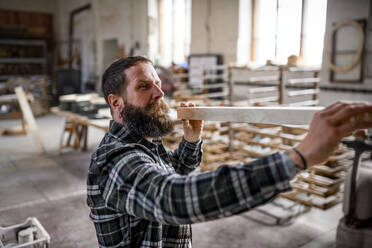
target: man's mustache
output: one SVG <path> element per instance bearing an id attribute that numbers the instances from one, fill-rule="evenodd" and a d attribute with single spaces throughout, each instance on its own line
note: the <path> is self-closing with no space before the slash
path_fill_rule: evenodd
<path id="1" fill-rule="evenodd" d="M 153 103 L 149 104 L 145 109 L 145 112 L 148 114 L 153 115 L 158 113 L 159 114 L 160 110 L 163 113 L 167 113 L 169 112 L 169 108 L 167 103 L 164 100 L 160 99 L 162 100 L 158 100 Z"/>

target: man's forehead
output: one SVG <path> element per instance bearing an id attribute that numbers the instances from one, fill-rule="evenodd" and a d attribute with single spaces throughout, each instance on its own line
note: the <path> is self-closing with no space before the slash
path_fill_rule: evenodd
<path id="1" fill-rule="evenodd" d="M 151 63 L 145 62 L 141 62 L 143 63 L 139 63 L 129 68 L 125 71 L 126 76 L 136 80 L 137 81 L 149 80 L 150 79 L 154 80 L 158 79 L 158 76 L 154 68 Z"/>

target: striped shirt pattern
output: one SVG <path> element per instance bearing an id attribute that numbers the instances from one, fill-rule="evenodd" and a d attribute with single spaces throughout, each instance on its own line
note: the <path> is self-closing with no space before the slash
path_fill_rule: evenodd
<path id="1" fill-rule="evenodd" d="M 225 217 L 240 213 L 271 200 L 276 194 L 290 190 L 290 180 L 295 176 L 296 170 L 294 163 L 285 153 L 279 152 L 256 160 L 248 164 L 241 164 L 233 166 L 224 165 L 213 171 L 191 173 L 200 163 L 202 155 L 202 141 L 195 143 L 190 143 L 183 139 L 175 151 L 169 151 L 162 145 L 161 140 L 150 142 L 133 132 L 129 125 L 112 122 L 110 126 L 110 130 L 104 137 L 96 151 L 92 156 L 87 182 L 87 203 L 91 210 L 90 217 L 95 226 L 99 247 L 191 247 L 191 224 Z"/>

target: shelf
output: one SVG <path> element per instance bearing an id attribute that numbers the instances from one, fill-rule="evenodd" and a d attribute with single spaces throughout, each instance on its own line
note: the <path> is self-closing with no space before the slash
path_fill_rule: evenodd
<path id="1" fill-rule="evenodd" d="M 15 64 L 45 64 L 46 62 L 45 58 L 0 58 L 0 63 Z"/>
<path id="2" fill-rule="evenodd" d="M 12 38 L 8 39 L 0 39 L 1 49 L 6 51 L 1 54 L 0 60 L 0 64 L 3 68 L 0 74 L 0 80 L 3 81 L 13 77 L 26 77 L 41 76 L 46 75 L 47 70 L 46 68 L 48 63 L 47 50 L 47 44 L 45 40 L 19 39 Z M 6 49 L 10 49 L 16 53 L 12 52 L 8 53 Z"/>
<path id="3" fill-rule="evenodd" d="M 16 77 L 37 77 L 46 76 L 46 74 L 15 74 L 13 75 L 0 75 L 0 80 L 9 79 L 7 78 Z"/>
<path id="4" fill-rule="evenodd" d="M 0 39 L 0 44 L 13 45 L 29 45 L 40 46 L 44 46 L 46 44 L 44 40 L 38 40 L 20 39 Z"/>

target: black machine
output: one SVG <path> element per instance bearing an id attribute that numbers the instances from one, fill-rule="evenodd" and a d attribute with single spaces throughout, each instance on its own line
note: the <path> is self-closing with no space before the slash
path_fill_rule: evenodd
<path id="1" fill-rule="evenodd" d="M 84 11 L 91 9 L 91 4 L 87 4 L 74 10 L 70 12 L 69 27 L 68 51 L 68 68 L 57 71 L 57 80 L 58 84 L 57 89 L 57 95 L 59 96 L 69 94 L 77 93 L 81 93 L 81 70 L 72 68 L 72 55 L 73 51 L 72 47 L 73 43 L 74 17 L 78 14 Z"/>
<path id="2" fill-rule="evenodd" d="M 353 165 L 345 183 L 345 193 L 343 207 L 344 216 L 340 221 L 337 229 L 336 244 L 337 248 L 368 248 L 372 247 L 372 160 L 372 141 L 368 140 L 355 140 L 351 141 L 344 141 L 343 143 L 350 148 L 355 149 L 355 155 Z M 362 154 L 365 154 L 370 152 L 369 156 L 362 161 Z"/>

